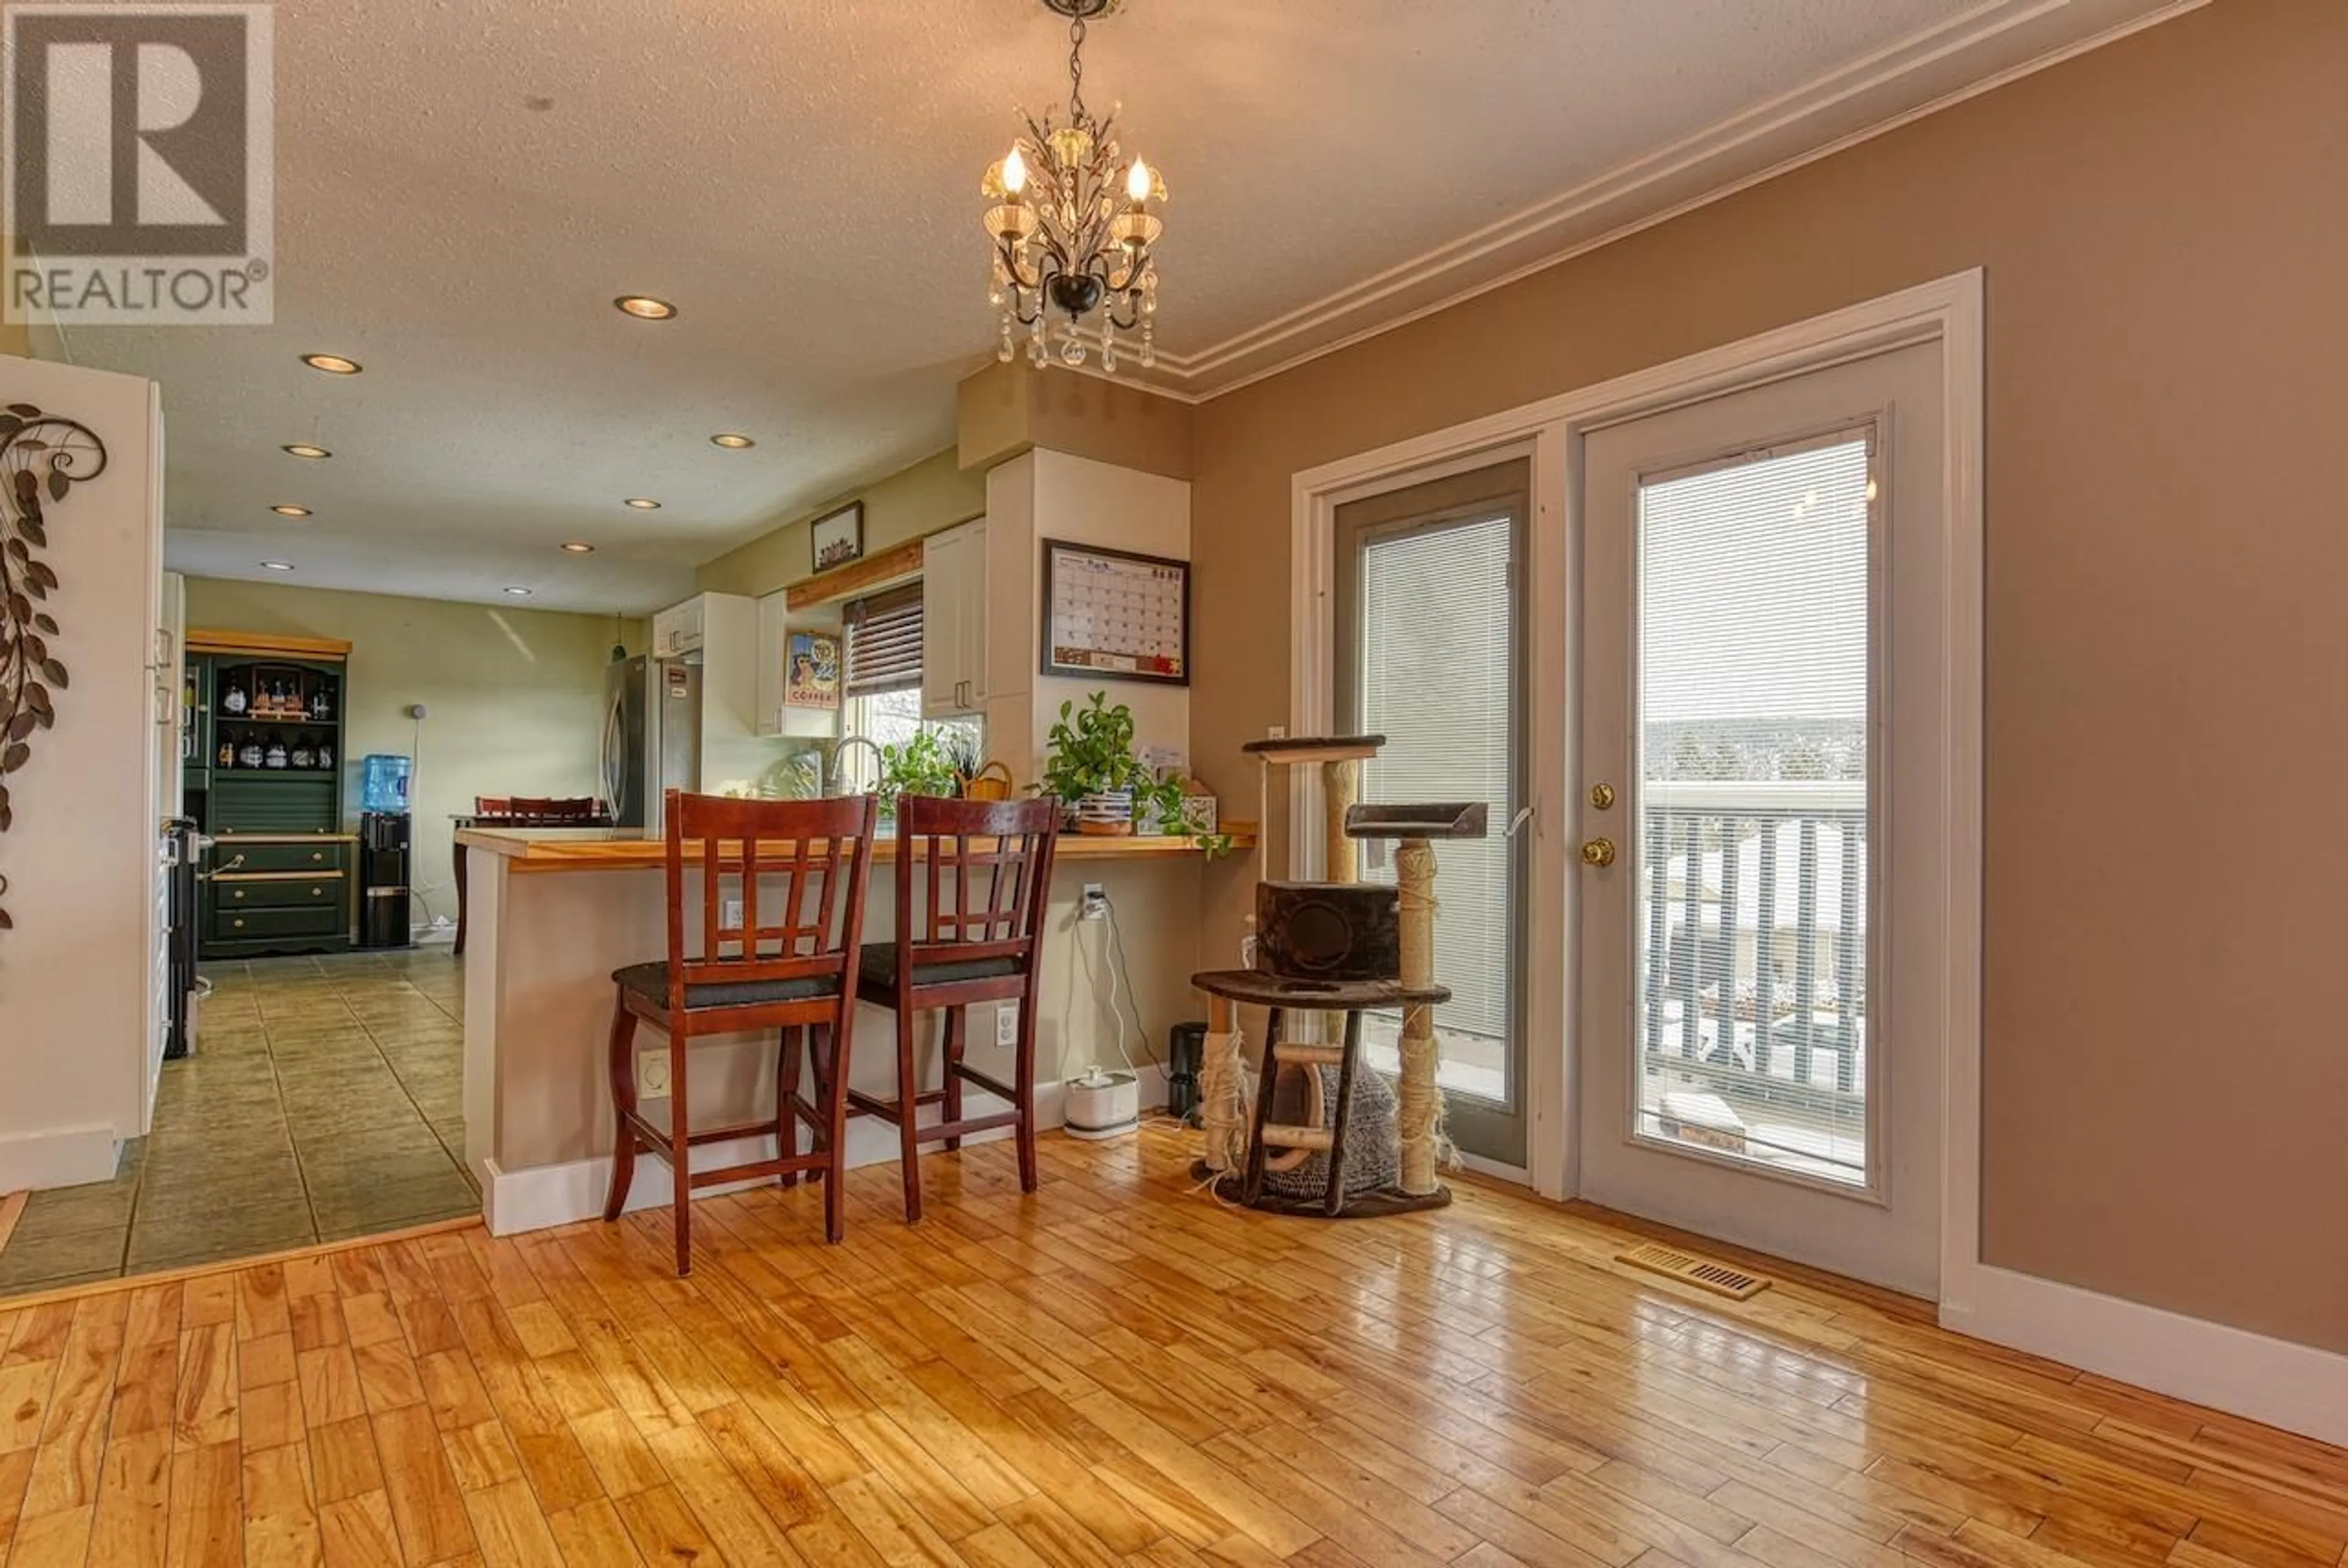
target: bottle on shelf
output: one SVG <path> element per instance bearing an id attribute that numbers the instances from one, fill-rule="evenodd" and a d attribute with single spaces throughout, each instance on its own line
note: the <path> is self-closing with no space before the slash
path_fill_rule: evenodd
<path id="1" fill-rule="evenodd" d="M 242 739 L 239 748 L 237 760 L 239 767 L 257 769 L 263 765 L 264 756 L 263 747 L 255 733 L 248 732 Z"/>
<path id="2" fill-rule="evenodd" d="M 265 753 L 263 764 L 266 769 L 282 770 L 288 767 L 289 762 L 287 748 L 282 739 L 272 739 Z"/>
<path id="3" fill-rule="evenodd" d="M 289 687 L 288 704 L 283 716 L 292 720 L 305 721 L 310 718 L 310 711 L 305 700 L 298 679 Z"/>
<path id="4" fill-rule="evenodd" d="M 330 771 L 335 767 L 334 751 L 331 744 L 322 741 L 316 749 L 316 765 L 320 770 Z"/>
<path id="5" fill-rule="evenodd" d="M 234 737 L 223 728 L 217 748 L 215 759 L 217 766 L 222 769 L 234 769 L 238 764 L 236 745 Z"/>
<path id="6" fill-rule="evenodd" d="M 290 764 L 294 769 L 306 771 L 313 769 L 315 764 L 315 752 L 311 739 L 306 733 L 297 737 L 290 754 Z"/>
<path id="7" fill-rule="evenodd" d="M 223 711 L 232 715 L 242 716 L 247 713 L 249 704 L 247 695 L 241 684 L 232 681 L 222 700 Z"/>
<path id="8" fill-rule="evenodd" d="M 313 718 L 322 723 L 330 720 L 332 716 L 331 687 L 322 682 L 313 697 L 310 707 L 310 713 Z"/>

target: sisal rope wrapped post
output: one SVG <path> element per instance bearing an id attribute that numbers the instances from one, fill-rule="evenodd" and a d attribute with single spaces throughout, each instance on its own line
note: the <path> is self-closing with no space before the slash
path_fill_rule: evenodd
<path id="1" fill-rule="evenodd" d="M 1359 763 L 1348 757 L 1322 763 L 1324 805 L 1324 881 L 1348 885 L 1358 881 L 1357 845 L 1345 832 L 1346 813 L 1357 803 L 1359 784 Z"/>
<path id="2" fill-rule="evenodd" d="M 1400 1068 L 1397 1087 L 1401 1191 L 1420 1196 L 1437 1192 L 1443 1102 L 1437 1081 L 1437 1056 L 1431 1006 L 1422 1003 L 1406 1008 L 1399 1046 Z M 1425 839 L 1404 839 L 1397 849 L 1396 868 L 1400 911 L 1400 978 L 1405 986 L 1424 988 L 1433 985 L 1437 860 L 1430 842 Z"/>
<path id="3" fill-rule="evenodd" d="M 1200 1101 L 1203 1143 L 1201 1163 L 1210 1173 L 1238 1172 L 1243 1153 L 1246 1109 L 1239 1038 L 1232 1003 L 1221 997 L 1210 996 L 1209 1021 L 1200 1070 Z"/>

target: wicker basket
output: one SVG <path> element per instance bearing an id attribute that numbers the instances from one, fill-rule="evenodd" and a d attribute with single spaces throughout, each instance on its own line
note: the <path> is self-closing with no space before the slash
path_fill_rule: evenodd
<path id="1" fill-rule="evenodd" d="M 1006 764 L 999 760 L 990 760 L 963 782 L 963 798 L 980 801 L 1005 801 L 1012 798 L 1014 788 L 1013 776 Z"/>

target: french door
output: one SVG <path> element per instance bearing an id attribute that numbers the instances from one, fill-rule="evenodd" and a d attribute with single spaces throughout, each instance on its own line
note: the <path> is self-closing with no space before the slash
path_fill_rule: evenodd
<path id="1" fill-rule="evenodd" d="M 1529 509 L 1530 462 L 1521 457 L 1352 500 L 1336 507 L 1336 710 L 1341 729 L 1386 736 L 1379 756 L 1362 764 L 1360 797 L 1365 803 L 1480 802 L 1488 805 L 1488 838 L 1437 842 L 1436 979 L 1454 994 L 1435 1014 L 1448 1134 L 1463 1153 L 1505 1170 L 1526 1165 L 1527 1109 L 1523 903 L 1530 835 L 1510 831 L 1526 796 L 1524 554 Z M 1399 1015 L 1370 1015 L 1364 1022 L 1369 1061 L 1389 1074 L 1398 1069 Z M 1394 845 L 1364 842 L 1359 872 L 1364 881 L 1392 881 Z"/>
<path id="2" fill-rule="evenodd" d="M 1941 395 L 1938 348 L 1897 349 L 1596 430 L 1584 436 L 1579 1010 L 1574 1090 L 1580 1192 L 1590 1200 L 1930 1296 L 1938 1281 L 1942 1077 L 1936 1022 L 1945 899 L 1931 837 L 1946 787 L 1941 681 Z"/>

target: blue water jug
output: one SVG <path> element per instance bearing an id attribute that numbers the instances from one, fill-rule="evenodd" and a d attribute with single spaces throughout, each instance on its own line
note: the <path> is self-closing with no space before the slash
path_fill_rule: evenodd
<path id="1" fill-rule="evenodd" d="M 408 811 L 412 760 L 407 755 L 371 753 L 363 758 L 362 809 L 368 812 L 403 813 Z"/>

